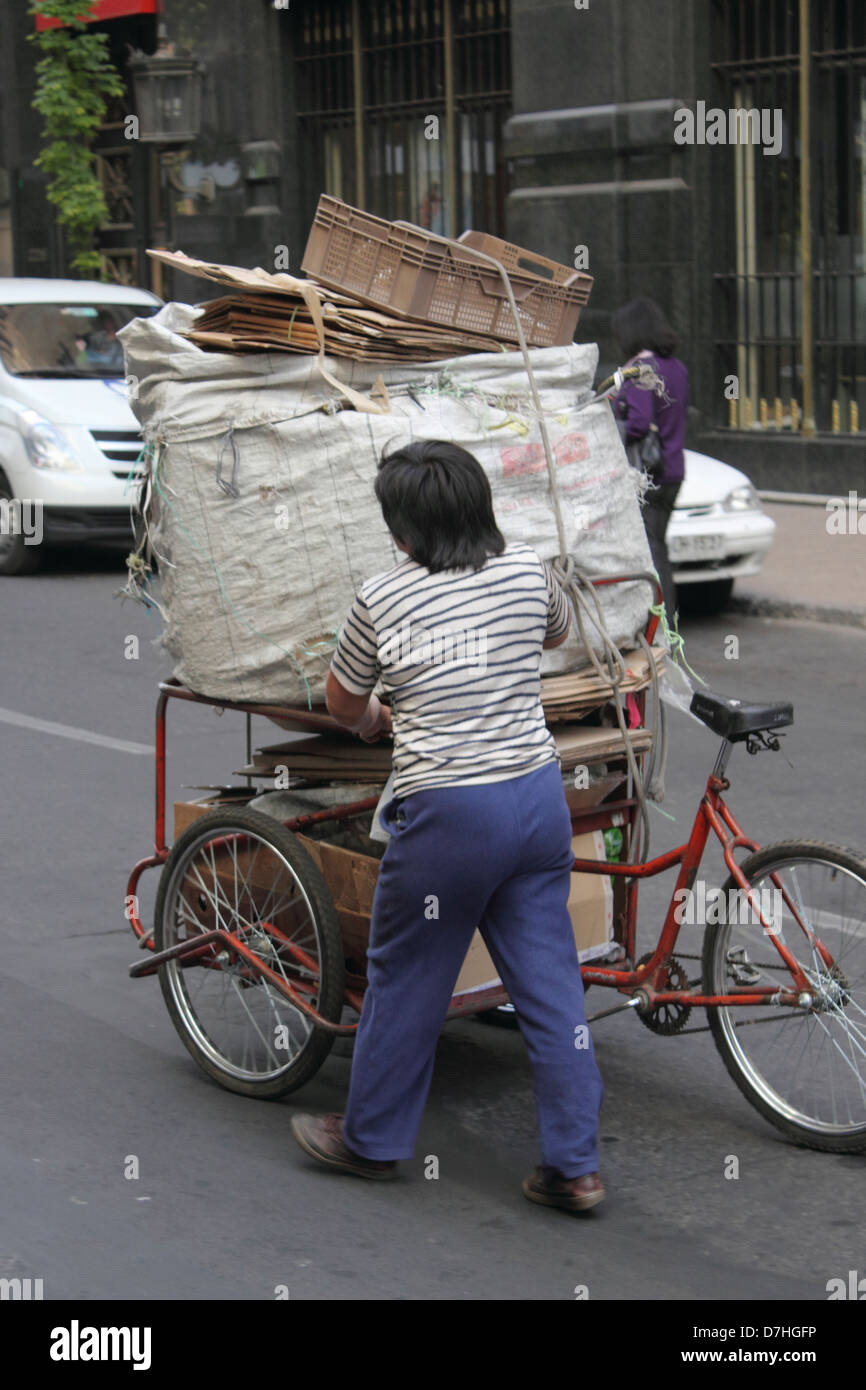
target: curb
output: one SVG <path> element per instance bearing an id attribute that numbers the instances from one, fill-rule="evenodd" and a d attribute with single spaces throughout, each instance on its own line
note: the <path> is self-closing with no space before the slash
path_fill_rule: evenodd
<path id="1" fill-rule="evenodd" d="M 866 630 L 866 609 L 831 607 L 807 602 L 763 597 L 746 593 L 732 596 L 725 611 L 744 613 L 755 616 L 788 619 L 810 620 Z"/>
<path id="2" fill-rule="evenodd" d="M 793 504 L 817 506 L 825 508 L 828 502 L 837 498 L 838 494 L 828 495 L 797 493 L 779 491 L 763 490 L 758 489 L 758 495 L 762 501 L 772 504 L 783 504 L 788 505 Z"/>

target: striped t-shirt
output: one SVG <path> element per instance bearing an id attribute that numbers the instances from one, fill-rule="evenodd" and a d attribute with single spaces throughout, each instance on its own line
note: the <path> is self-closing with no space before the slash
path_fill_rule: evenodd
<path id="1" fill-rule="evenodd" d="M 567 631 L 570 616 L 566 597 L 546 564 L 524 543 L 510 543 L 501 555 L 489 558 L 480 570 L 458 569 L 434 573 L 408 558 L 387 572 L 369 579 L 362 587 L 343 626 L 330 668 L 336 678 L 351 694 L 368 694 L 381 676 L 383 693 L 390 699 L 394 740 L 394 796 L 405 796 L 423 788 L 489 783 L 524 775 L 559 757 L 545 721 L 540 698 L 540 659 L 544 640 L 559 638 Z"/>

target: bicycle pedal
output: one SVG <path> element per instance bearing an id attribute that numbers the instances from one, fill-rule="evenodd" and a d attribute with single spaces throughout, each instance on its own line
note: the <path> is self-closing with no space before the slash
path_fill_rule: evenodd
<path id="1" fill-rule="evenodd" d="M 729 967 L 729 972 L 736 983 L 743 985 L 757 984 L 761 978 L 760 971 L 749 963 L 745 946 L 730 947 L 726 953 L 726 962 Z"/>

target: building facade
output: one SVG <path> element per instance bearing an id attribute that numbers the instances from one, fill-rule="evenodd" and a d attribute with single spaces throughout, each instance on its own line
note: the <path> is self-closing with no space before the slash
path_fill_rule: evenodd
<path id="1" fill-rule="evenodd" d="M 609 316 L 623 300 L 648 293 L 662 304 L 680 332 L 693 386 L 689 444 L 745 468 L 760 487 L 803 492 L 837 492 L 861 485 L 866 414 L 866 7 L 861 0 L 554 0 L 171 0 L 100 0 L 95 23 L 110 37 L 112 60 L 127 78 L 133 54 L 188 54 L 204 68 L 195 137 L 180 143 L 127 138 L 127 116 L 137 110 L 136 86 L 109 112 L 98 142 L 100 172 L 111 212 L 98 237 L 110 275 L 175 297 L 201 299 L 207 284 L 167 274 L 145 256 L 147 246 L 170 246 L 207 259 L 298 271 L 317 197 L 323 190 L 389 218 L 410 220 L 446 236 L 470 226 L 495 233 L 596 277 L 577 337 L 599 342 L 602 368 L 617 364 Z M 0 274 L 63 275 L 66 252 L 33 161 L 40 149 L 39 119 L 30 108 L 34 87 L 33 21 L 19 0 L 0 0 Z"/>

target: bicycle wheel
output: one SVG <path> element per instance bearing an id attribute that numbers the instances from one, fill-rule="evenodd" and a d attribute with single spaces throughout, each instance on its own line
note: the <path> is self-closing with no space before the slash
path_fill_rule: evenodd
<path id="1" fill-rule="evenodd" d="M 813 841 L 790 841 L 769 846 L 748 857 L 740 867 L 755 892 L 773 933 L 804 969 L 811 1003 L 798 1007 L 767 1005 L 707 1008 L 708 1020 L 717 1047 L 736 1085 L 763 1116 L 801 1145 L 831 1152 L 866 1152 L 866 859 L 849 850 Z M 745 986 L 771 983 L 783 991 L 794 988 L 790 971 L 768 933 L 748 907 L 744 895 L 734 898 L 738 886 L 730 876 L 723 888 L 724 922 L 706 927 L 703 950 L 703 990 L 709 994 L 732 993 Z M 812 940 L 816 937 L 831 955 L 828 963 Z"/>
<path id="2" fill-rule="evenodd" d="M 218 927 L 231 932 L 275 972 L 289 981 L 327 1020 L 339 1022 L 343 998 L 345 965 L 339 924 L 325 881 L 312 859 L 285 826 L 258 812 L 243 808 L 212 811 L 194 822 L 177 840 L 162 871 L 155 905 L 154 936 L 156 952 Z M 184 1044 L 201 1068 L 226 1088 L 243 1095 L 270 1098 L 298 1089 L 315 1073 L 331 1049 L 334 1036 L 319 1029 L 268 980 L 222 943 L 210 944 L 194 964 L 176 959 L 161 964 L 158 974 L 169 1013 Z"/>

